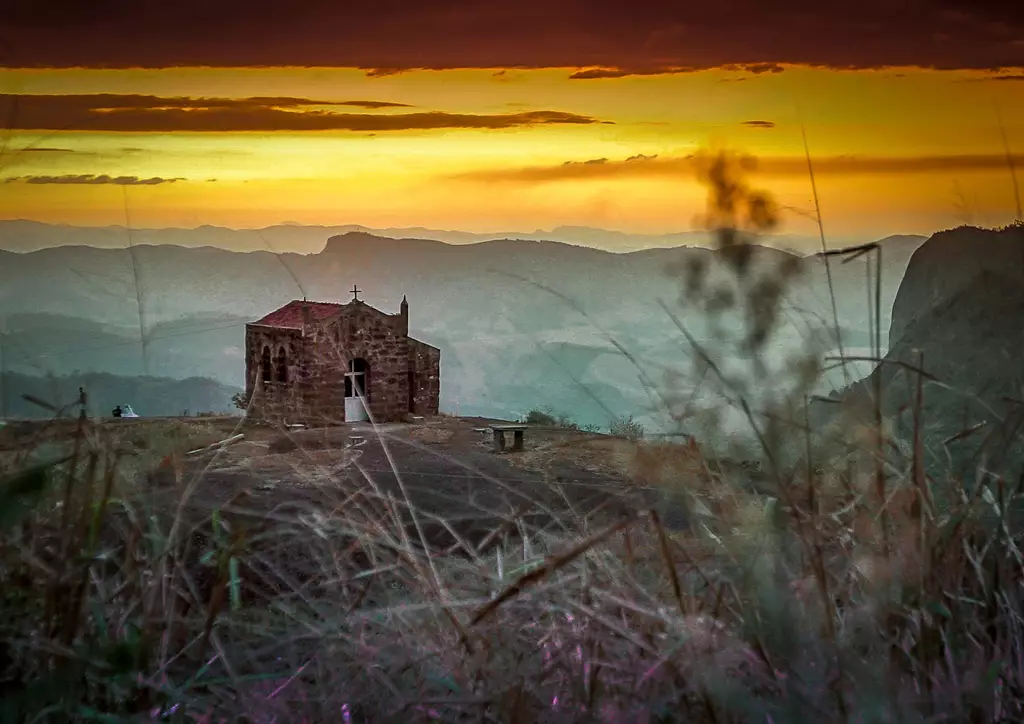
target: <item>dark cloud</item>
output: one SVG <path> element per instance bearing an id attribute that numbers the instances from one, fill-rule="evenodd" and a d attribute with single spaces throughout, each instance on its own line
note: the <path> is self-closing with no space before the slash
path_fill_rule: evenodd
<path id="1" fill-rule="evenodd" d="M 207 97 L 162 97 L 146 95 L 93 94 L 87 95 L 67 96 L 90 103 L 93 111 L 115 113 L 137 110 L 236 111 L 255 111 L 272 109 L 297 110 L 337 107 L 358 107 L 371 109 L 388 108 L 407 108 L 412 106 L 404 103 L 370 100 L 353 100 L 335 101 L 288 97 L 211 98 Z M 14 102 L 13 110 L 16 114 L 22 104 L 32 104 L 38 99 L 44 99 L 49 96 L 23 95 L 4 95 L 0 98 Z"/>
<path id="2" fill-rule="evenodd" d="M 500 69 L 492 72 L 491 76 L 495 82 L 502 83 L 511 83 L 519 80 L 522 76 L 512 73 L 506 69 Z"/>
<path id="3" fill-rule="evenodd" d="M 605 158 L 599 158 L 583 161 L 574 161 L 570 160 L 563 163 L 564 166 L 577 165 L 600 165 L 608 163 L 609 159 Z"/>
<path id="4" fill-rule="evenodd" d="M 83 155 L 93 155 L 91 154 L 83 154 L 72 149 L 29 145 L 21 148 L 0 148 L 0 168 L 4 168 L 19 162 L 32 159 L 36 161 L 55 160 L 63 156 L 69 156 L 74 154 Z"/>
<path id="5" fill-rule="evenodd" d="M 159 177 L 145 178 L 134 176 L 121 176 L 113 177 L 105 174 L 101 175 L 80 175 L 42 176 L 44 175 L 12 177 L 5 179 L 4 183 L 49 184 L 82 185 L 95 185 L 148 186 L 175 183 L 186 179 L 180 178 L 163 178 Z"/>
<path id="6" fill-rule="evenodd" d="M 351 100 L 338 103 L 339 106 L 358 107 L 369 109 L 400 108 L 407 108 L 414 107 L 409 104 L 395 102 L 364 100 Z"/>
<path id="7" fill-rule="evenodd" d="M 703 69 L 698 67 L 688 67 L 684 68 L 659 68 L 637 69 L 615 68 L 595 68 L 585 69 L 574 72 L 569 76 L 570 80 L 612 79 L 635 76 L 645 76 L 668 75 L 694 72 Z"/>
<path id="8" fill-rule="evenodd" d="M 909 65 L 943 68 L 1008 68 L 1023 64 L 1024 3 L 1012 0 L 795 0 L 784 3 L 743 0 L 725 2 L 548 0 L 484 3 L 474 0 L 380 0 L 362 3 L 321 0 L 287 3 L 276 0 L 50 0 L 5 0 L 0 6 L 0 26 L 5 30 L 0 62 L 23 67 L 338 66 L 372 69 L 377 75 L 411 69 L 547 67 L 625 69 L 709 68 L 728 65 L 771 66 L 789 63 L 851 68 Z"/>
<path id="9" fill-rule="evenodd" d="M 963 78 L 958 82 L 973 84 L 979 83 L 1000 82 L 1019 82 L 1024 81 L 1024 72 L 1018 73 L 995 73 L 983 75 L 979 77 L 973 77 Z"/>
<path id="10" fill-rule="evenodd" d="M 604 161 L 600 163 L 568 162 L 558 165 L 486 170 L 464 173 L 455 178 L 466 180 L 506 183 L 541 183 L 574 180 L 604 180 L 620 178 L 669 177 L 692 178 L 702 160 L 698 156 L 670 157 L 644 156 L 640 155 L 621 161 Z M 814 171 L 820 174 L 865 174 L 924 173 L 999 170 L 1007 167 L 1008 160 L 1005 154 L 978 155 L 922 156 L 910 157 L 840 156 L 814 159 Z M 807 175 L 807 162 L 803 157 L 764 157 L 743 159 L 756 171 L 765 174 L 782 176 Z M 1011 157 L 1010 162 L 1018 166 L 1024 164 L 1024 154 Z"/>
<path id="11" fill-rule="evenodd" d="M 29 145 L 21 148 L 0 148 L 0 170 L 7 170 L 24 162 L 45 163 L 53 161 L 60 161 L 63 157 L 72 155 L 83 156 L 93 156 L 93 153 L 76 151 L 72 149 L 65 148 Z"/>
<path id="12" fill-rule="evenodd" d="M 367 76 L 373 78 L 378 78 L 391 76 L 403 73 L 411 69 L 400 67 L 364 67 Z M 437 68 L 434 70 L 448 69 L 450 68 Z"/>
<path id="13" fill-rule="evenodd" d="M 17 150 L 18 153 L 27 154 L 73 154 L 77 152 L 72 149 L 53 147 L 26 147 Z"/>
<path id="14" fill-rule="evenodd" d="M 754 128 L 770 129 L 775 128 L 776 124 L 772 121 L 760 120 L 748 120 L 742 122 L 741 125 Z"/>
<path id="15" fill-rule="evenodd" d="M 737 65 L 727 65 L 723 67 L 727 70 L 743 71 L 758 75 L 766 73 L 776 74 L 784 71 L 784 67 L 777 63 L 758 63 L 760 64 Z"/>
<path id="16" fill-rule="evenodd" d="M 705 65 L 691 65 L 680 67 L 656 67 L 640 69 L 636 68 L 591 68 L 578 70 L 569 76 L 571 80 L 611 79 L 636 76 L 644 76 L 667 75 L 698 72 L 709 68 Z M 780 73 L 785 70 L 784 66 L 778 63 L 764 63 L 742 64 L 728 63 L 720 66 L 722 70 L 747 72 L 756 75 L 767 73 Z"/>
<path id="17" fill-rule="evenodd" d="M 553 124 L 589 124 L 603 121 L 567 112 L 539 110 L 502 114 L 462 114 L 431 111 L 390 114 L 363 114 L 342 112 L 332 109 L 343 105 L 377 103 L 373 101 L 330 102 L 291 98 L 168 98 L 144 95 L 95 94 L 91 95 L 0 95 L 0 111 L 10 128 L 17 130 L 81 130 L 119 132 L 158 132 L 303 131 L 346 130 L 366 132 L 457 128 L 498 129 Z"/>

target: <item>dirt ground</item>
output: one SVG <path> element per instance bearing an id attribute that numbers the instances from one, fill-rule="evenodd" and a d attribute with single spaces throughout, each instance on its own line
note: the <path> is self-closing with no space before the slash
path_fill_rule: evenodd
<path id="1" fill-rule="evenodd" d="M 125 476 L 146 480 L 150 489 L 162 489 L 171 498 L 186 484 L 197 513 L 227 506 L 249 517 L 264 517 L 273 511 L 303 505 L 330 511 L 339 505 L 364 506 L 367 517 L 401 514 L 408 523 L 410 507 L 420 513 L 420 523 L 432 546 L 452 547 L 460 535 L 477 542 L 498 526 L 516 517 L 547 529 L 569 520 L 578 530 L 641 507 L 661 506 L 667 526 L 682 530 L 687 523 L 678 506 L 666 511 L 664 491 L 673 486 L 672 476 L 701 476 L 700 462 L 681 446 L 640 444 L 621 438 L 554 427 L 530 426 L 523 451 L 493 452 L 487 426 L 495 419 L 440 417 L 411 424 L 352 424 L 320 429 L 283 429 L 249 424 L 241 418 L 146 418 L 92 421 L 86 426 L 89 439 L 109 441 L 121 451 Z M 8 469 L 29 450 L 43 450 L 39 457 L 53 459 L 69 452 L 77 421 L 16 422 L 0 428 L 0 467 Z M 222 448 L 200 452 L 203 448 L 241 433 L 242 439 Z"/>
<path id="2" fill-rule="evenodd" d="M 574 527 L 590 525 L 651 501 L 649 495 L 630 482 L 635 444 L 616 438 L 555 428 L 530 428 L 522 451 L 493 452 L 486 419 L 441 417 L 414 424 L 353 424 L 321 429 L 279 429 L 250 425 L 240 418 L 181 418 L 90 421 L 85 430 L 90 440 L 104 440 L 120 451 L 125 475 L 145 480 L 148 488 L 165 490 L 170 499 L 186 484 L 197 511 L 231 506 L 257 516 L 301 504 L 331 509 L 350 496 L 372 501 L 366 515 L 379 514 L 383 502 L 407 518 L 411 507 L 421 514 L 420 524 L 431 544 L 449 547 L 457 542 L 452 532 L 476 542 L 512 516 L 544 528 L 572 520 Z M 70 452 L 77 421 L 68 419 L 42 423 L 13 423 L 0 430 L 0 462 L 7 468 L 30 451 L 41 459 L 55 459 Z M 245 437 L 218 450 L 196 451 L 237 434 Z"/>
<path id="3" fill-rule="evenodd" d="M 557 528 L 565 520 L 581 527 L 595 517 L 606 518 L 643 504 L 644 494 L 631 483 L 622 465 L 615 465 L 613 454 L 601 454 L 593 449 L 593 435 L 557 430 L 529 430 L 524 451 L 495 453 L 485 432 L 486 420 L 441 418 L 426 423 L 373 426 L 358 424 L 315 430 L 278 431 L 263 429 L 245 430 L 245 440 L 218 451 L 200 455 L 187 465 L 186 478 L 201 477 L 202 496 L 213 506 L 244 496 L 247 504 L 265 510 L 318 498 L 336 505 L 339 496 L 368 501 L 365 505 L 378 513 L 384 502 L 410 523 L 409 507 L 419 513 L 420 525 L 431 547 L 451 548 L 462 538 L 475 545 L 496 528 L 513 518 L 544 528 Z"/>
<path id="4" fill-rule="evenodd" d="M 505 511 L 547 502 L 581 516 L 608 504 L 608 493 L 618 496 L 636 494 L 638 473 L 644 467 L 644 447 L 623 438 L 553 427 L 531 426 L 526 434 L 524 451 L 493 452 L 487 426 L 499 420 L 441 417 L 414 424 L 384 424 L 375 428 L 365 423 L 318 429 L 282 429 L 252 425 L 235 416 L 202 418 L 148 418 L 90 421 L 85 431 L 89 438 L 111 440 L 127 458 L 137 457 L 140 469 L 159 463 L 160 456 L 188 453 L 241 433 L 244 439 L 219 450 L 181 456 L 185 479 L 203 478 L 202 490 L 214 489 L 231 480 L 232 494 L 237 494 L 244 478 L 250 490 L 284 491 L 328 485 L 334 480 L 360 485 L 365 483 L 402 498 L 400 477 L 413 504 L 436 514 L 493 510 L 494 505 Z M 8 461 L 42 447 L 51 458 L 69 450 L 77 423 L 76 419 L 39 422 L 14 422 L 0 428 L 0 457 Z"/>
<path id="5" fill-rule="evenodd" d="M 107 440 L 121 451 L 124 479 L 141 481 L 144 495 L 163 497 L 174 508 L 187 490 L 188 507 L 200 522 L 215 508 L 230 518 L 242 519 L 249 530 L 261 530 L 274 521 L 312 515 L 331 515 L 344 508 L 344 517 L 372 527 L 401 518 L 411 543 L 451 552 L 467 544 L 475 547 L 499 529 L 516 538 L 518 524 L 526 524 L 535 531 L 592 530 L 621 515 L 658 506 L 668 528 L 686 529 L 685 513 L 664 494 L 666 480 L 661 467 L 667 458 L 659 445 L 644 445 L 620 438 L 559 428 L 532 427 L 525 433 L 525 450 L 496 453 L 492 448 L 487 419 L 440 417 L 412 424 L 352 424 L 320 429 L 278 429 L 248 424 L 240 418 L 187 418 L 110 420 L 88 423 L 89 438 Z M 49 460 L 69 452 L 76 421 L 64 420 L 51 423 L 20 423 L 0 429 L 0 461 L 6 469 L 29 448 L 43 448 Z M 240 434 L 244 437 L 219 449 L 201 449 Z M 669 466 L 675 475 L 681 467 L 674 459 Z"/>

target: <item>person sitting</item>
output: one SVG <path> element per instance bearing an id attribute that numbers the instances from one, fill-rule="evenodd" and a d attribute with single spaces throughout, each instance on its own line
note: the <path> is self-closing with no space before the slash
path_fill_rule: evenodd
<path id="1" fill-rule="evenodd" d="M 113 417 L 118 418 L 122 417 L 122 409 L 119 405 L 113 409 L 112 413 Z"/>

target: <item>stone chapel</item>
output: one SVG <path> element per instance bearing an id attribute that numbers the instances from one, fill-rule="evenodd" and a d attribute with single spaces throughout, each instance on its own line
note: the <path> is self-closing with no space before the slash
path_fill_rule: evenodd
<path id="1" fill-rule="evenodd" d="M 388 422 L 405 420 L 410 416 L 429 416 L 438 414 L 440 387 L 440 350 L 408 336 L 409 306 L 404 297 L 398 314 L 387 314 L 358 299 L 359 290 L 355 287 L 353 300 L 346 304 L 294 300 L 247 326 L 245 340 L 247 417 L 287 423 L 323 424 L 363 421 Z"/>

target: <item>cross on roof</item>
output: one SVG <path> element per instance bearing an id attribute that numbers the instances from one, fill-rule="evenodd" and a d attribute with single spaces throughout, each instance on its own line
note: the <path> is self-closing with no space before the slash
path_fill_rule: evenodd
<path id="1" fill-rule="evenodd" d="M 353 290 L 351 290 L 354 296 L 354 300 L 358 301 L 358 295 L 360 291 L 356 285 L 354 285 Z"/>

